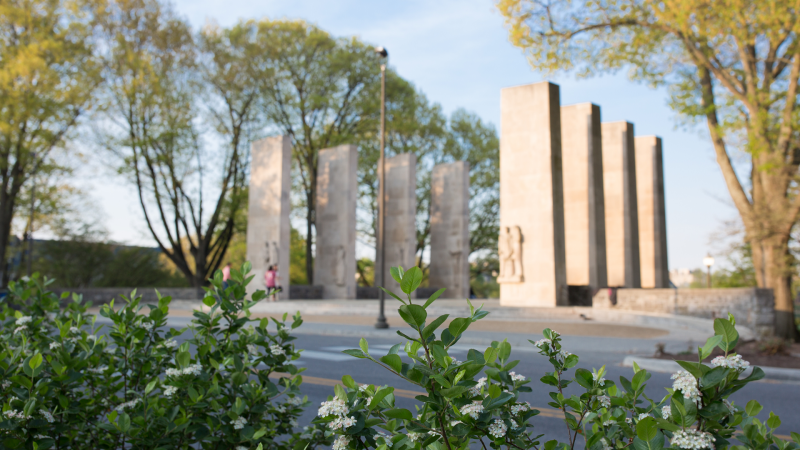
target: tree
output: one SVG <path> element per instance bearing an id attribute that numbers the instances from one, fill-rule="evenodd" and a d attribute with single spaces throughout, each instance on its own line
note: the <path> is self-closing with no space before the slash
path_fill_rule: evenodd
<path id="1" fill-rule="evenodd" d="M 121 0 L 110 7 L 104 26 L 107 44 L 104 73 L 109 116 L 118 131 L 107 136 L 106 144 L 120 159 L 119 171 L 129 177 L 135 186 L 148 229 L 159 247 L 193 286 L 202 286 L 222 261 L 233 234 L 236 212 L 243 201 L 247 159 L 243 132 L 253 119 L 255 93 L 251 79 L 250 46 L 240 45 L 238 30 L 226 31 L 208 27 L 199 38 L 200 49 L 188 24 L 155 0 Z M 203 106 L 220 140 L 217 152 L 204 152 L 201 134 L 196 130 Z M 218 182 L 208 188 L 206 177 L 219 176 Z M 213 192 L 210 212 L 206 197 Z"/>
<path id="2" fill-rule="evenodd" d="M 302 194 L 302 202 L 306 212 L 306 255 L 313 255 L 318 154 L 320 150 L 343 144 L 355 144 L 364 133 L 376 133 L 377 94 L 380 72 L 373 48 L 354 38 L 337 39 L 316 27 L 301 21 L 265 20 L 257 23 L 257 42 L 262 52 L 254 62 L 265 71 L 270 70 L 273 77 L 257 79 L 263 116 L 273 130 L 292 138 L 294 167 Z M 306 274 L 309 284 L 313 284 L 313 258 L 306 257 Z"/>
<path id="3" fill-rule="evenodd" d="M 723 0 L 666 0 L 661 2 L 634 0 L 573 2 L 568 0 L 500 0 L 497 5 L 506 20 L 512 42 L 525 50 L 534 69 L 549 72 L 577 69 L 581 74 L 588 75 L 631 67 L 631 78 L 669 87 L 672 107 L 684 118 L 706 122 L 720 168 L 733 201 L 745 226 L 746 240 L 750 243 L 758 286 L 772 288 L 775 296 L 776 332 L 780 337 L 789 338 L 795 335 L 789 244 L 790 236 L 800 214 L 800 197 L 797 192 L 800 157 L 798 134 L 800 127 L 797 104 L 800 52 L 797 0 Z M 731 158 L 736 150 L 748 155 L 749 166 L 738 173 Z"/>
<path id="4" fill-rule="evenodd" d="M 54 168 L 47 160 L 53 150 L 62 146 L 69 132 L 75 128 L 79 120 L 92 105 L 94 91 L 99 79 L 99 67 L 93 53 L 93 21 L 97 5 L 90 0 L 11 0 L 0 3 L 0 255 L 6 258 L 14 219 L 19 205 L 20 194 L 28 183 L 35 166 L 39 165 L 39 173 L 46 175 Z M 3 287 L 8 283 L 9 273 L 4 262 L 2 280 Z"/>

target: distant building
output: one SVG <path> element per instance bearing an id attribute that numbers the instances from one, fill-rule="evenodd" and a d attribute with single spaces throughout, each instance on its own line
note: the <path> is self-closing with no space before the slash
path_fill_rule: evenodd
<path id="1" fill-rule="evenodd" d="M 676 287 L 681 288 L 688 288 L 694 280 L 694 276 L 692 270 L 688 269 L 675 269 L 668 272 L 671 283 Z"/>

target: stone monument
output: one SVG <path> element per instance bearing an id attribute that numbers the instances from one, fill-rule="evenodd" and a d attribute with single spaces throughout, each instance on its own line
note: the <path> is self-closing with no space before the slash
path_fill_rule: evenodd
<path id="1" fill-rule="evenodd" d="M 633 124 L 626 121 L 602 123 L 603 179 L 604 183 L 606 244 L 608 285 L 612 287 L 640 288 L 639 242 L 636 185 L 636 166 L 634 144 Z"/>
<path id="2" fill-rule="evenodd" d="M 664 187 L 662 155 L 662 142 L 661 138 L 654 136 L 635 137 L 636 170 L 639 234 L 639 242 L 641 277 L 641 288 L 669 288 L 669 281 L 666 232 Z"/>
<path id="3" fill-rule="evenodd" d="M 564 200 L 564 215 L 567 284 L 571 286 L 588 286 L 592 293 L 598 288 L 607 286 L 604 195 L 601 124 L 599 106 L 589 103 L 561 107 L 561 124 Z"/>
<path id="4" fill-rule="evenodd" d="M 291 173 L 291 138 L 286 135 L 266 138 L 253 142 L 251 146 L 251 164 L 249 190 L 247 241 L 247 261 L 251 261 L 254 278 L 247 288 L 249 296 L 256 290 L 266 290 L 264 275 L 270 265 L 277 265 L 283 291 L 278 295 L 282 299 L 288 299 L 289 289 L 290 205 Z"/>
<path id="5" fill-rule="evenodd" d="M 469 298 L 469 266 L 468 257 L 470 253 L 469 222 L 469 163 L 461 161 L 433 166 L 431 188 L 430 234 L 431 238 L 429 283 L 432 288 L 447 288 L 443 296 L 447 298 Z"/>
<path id="6" fill-rule="evenodd" d="M 390 268 L 398 266 L 408 269 L 416 264 L 416 248 L 417 244 L 416 231 L 416 155 L 409 153 L 404 153 L 385 160 L 386 179 L 385 202 L 386 207 L 385 222 L 385 244 L 386 253 L 384 279 L 384 288 L 394 292 L 401 292 L 399 284 L 394 281 L 390 274 Z"/>
<path id="7" fill-rule="evenodd" d="M 318 159 L 315 224 L 316 222 L 316 254 L 314 262 L 314 283 L 323 286 L 323 299 L 356 299 L 356 281 L 355 277 L 356 265 L 355 255 L 357 184 L 357 147 L 353 145 L 342 145 L 337 147 L 321 150 Z"/>
<path id="8" fill-rule="evenodd" d="M 501 271 L 499 275 L 501 305 L 518 306 L 559 306 L 568 304 L 565 258 L 564 218 L 559 87 L 549 81 L 502 89 L 501 94 L 500 184 L 500 223 Z"/>

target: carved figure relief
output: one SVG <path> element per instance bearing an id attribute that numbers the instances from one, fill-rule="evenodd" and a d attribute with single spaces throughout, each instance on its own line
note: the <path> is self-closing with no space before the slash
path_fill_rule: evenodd
<path id="1" fill-rule="evenodd" d="M 522 238 L 520 226 L 511 226 L 509 227 L 501 227 L 498 242 L 498 253 L 500 265 L 500 269 L 497 280 L 498 283 L 519 283 L 523 281 L 522 250 Z"/>
<path id="2" fill-rule="evenodd" d="M 335 257 L 333 271 L 334 269 L 334 276 L 335 284 L 339 286 L 345 286 L 345 252 L 343 246 L 337 246 L 335 250 Z"/>
<path id="3" fill-rule="evenodd" d="M 267 266 L 272 265 L 279 265 L 279 250 L 278 243 L 274 241 L 269 243 L 269 241 L 265 243 L 265 257 L 264 261 Z"/>

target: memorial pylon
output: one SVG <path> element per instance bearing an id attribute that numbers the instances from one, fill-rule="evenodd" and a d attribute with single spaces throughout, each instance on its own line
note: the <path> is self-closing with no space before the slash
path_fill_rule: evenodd
<path id="1" fill-rule="evenodd" d="M 563 185 L 559 87 L 549 81 L 502 89 L 501 94 L 500 184 L 500 235 L 498 245 L 500 268 L 498 279 L 501 305 L 518 306 L 559 306 L 568 304 L 565 257 Z"/>
<path id="2" fill-rule="evenodd" d="M 357 184 L 357 147 L 353 145 L 342 145 L 337 147 L 321 150 L 318 158 L 315 219 L 316 229 L 316 253 L 314 263 L 314 283 L 323 286 L 323 299 L 356 299 L 356 262 L 355 255 Z"/>
<path id="3" fill-rule="evenodd" d="M 251 144 L 251 162 L 248 205 L 247 250 L 247 260 L 251 263 L 254 276 L 253 280 L 247 287 L 248 296 L 257 290 L 266 290 L 264 274 L 269 266 L 277 265 L 278 271 L 284 291 L 279 294 L 280 299 L 288 299 L 289 285 L 290 211 L 291 167 L 291 138 L 286 135 L 261 139 Z"/>
<path id="4" fill-rule="evenodd" d="M 666 230 L 664 186 L 662 154 L 662 142 L 661 138 L 654 136 L 635 137 L 636 170 L 639 234 L 641 288 L 669 288 L 669 283 Z"/>
<path id="5" fill-rule="evenodd" d="M 633 124 L 626 121 L 602 123 L 603 181 L 604 181 L 606 242 L 608 286 L 613 287 L 641 288 L 640 276 L 637 190 Z"/>
<path id="6" fill-rule="evenodd" d="M 394 292 L 400 292 L 400 286 L 391 276 L 390 267 L 402 266 L 405 270 L 416 265 L 416 156 L 410 152 L 385 159 L 385 178 L 386 182 L 385 197 L 386 212 L 385 217 L 385 235 L 384 248 L 386 249 L 384 279 L 384 288 Z"/>
<path id="7" fill-rule="evenodd" d="M 443 295 L 447 298 L 469 298 L 469 264 L 468 259 L 470 252 L 469 221 L 469 163 L 461 161 L 434 166 L 431 179 L 430 243 L 430 270 L 429 283 L 430 287 L 447 289 Z"/>
<path id="8" fill-rule="evenodd" d="M 571 286 L 588 286 L 590 295 L 598 288 L 607 286 L 607 262 L 605 232 L 605 220 L 601 123 L 599 106 L 589 103 L 561 107 L 561 127 L 564 195 L 564 215 L 567 284 Z"/>

